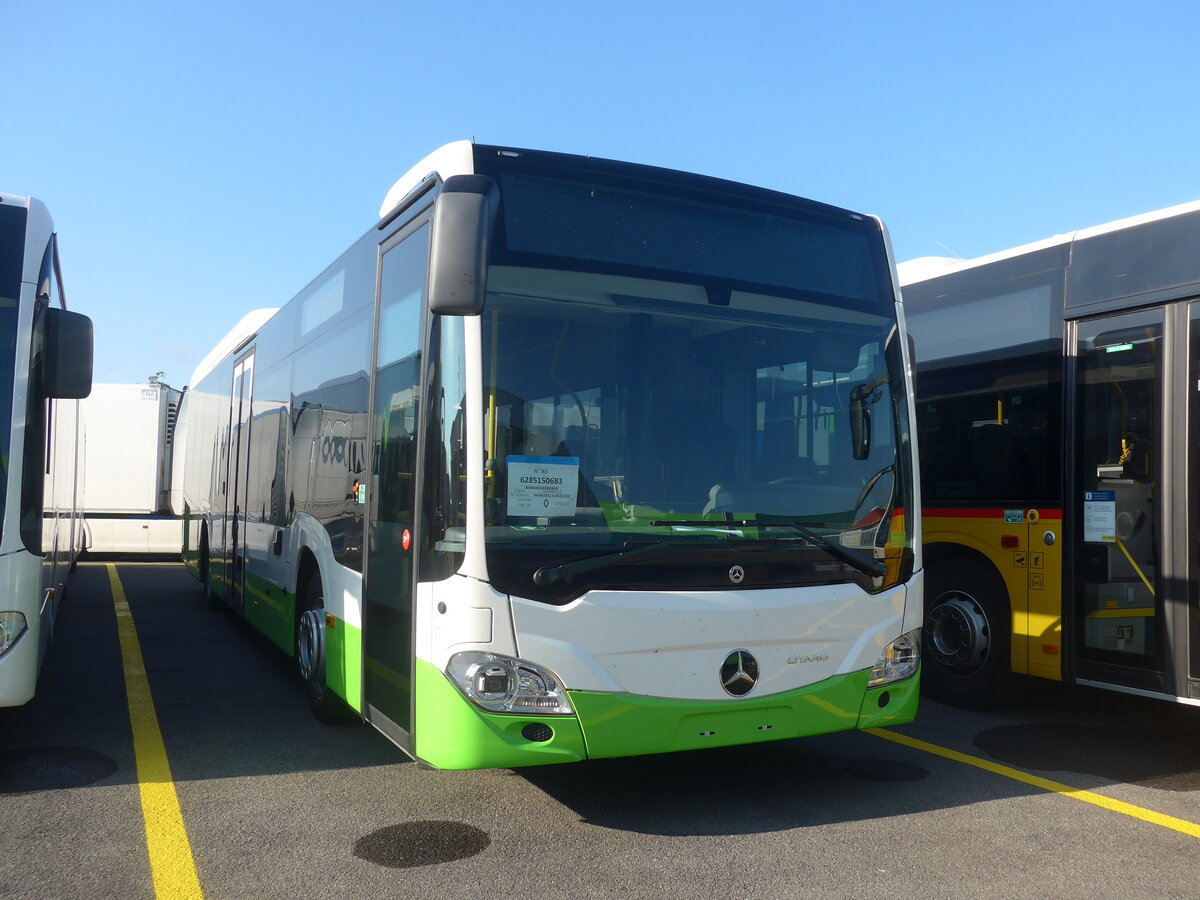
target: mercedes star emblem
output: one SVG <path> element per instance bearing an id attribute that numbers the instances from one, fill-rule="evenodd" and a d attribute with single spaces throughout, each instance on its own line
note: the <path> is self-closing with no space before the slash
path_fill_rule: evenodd
<path id="1" fill-rule="evenodd" d="M 720 677 L 723 688 L 728 693 L 734 696 L 742 696 L 750 692 L 756 685 L 759 675 L 759 670 L 757 662 L 754 656 L 744 649 L 738 649 L 728 654 L 720 670 Z"/>

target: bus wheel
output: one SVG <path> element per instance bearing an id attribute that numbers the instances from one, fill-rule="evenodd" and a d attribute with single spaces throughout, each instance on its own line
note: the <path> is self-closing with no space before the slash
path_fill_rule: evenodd
<path id="1" fill-rule="evenodd" d="M 308 578 L 299 598 L 301 612 L 296 631 L 296 661 L 311 711 L 319 721 L 332 724 L 348 721 L 347 709 L 341 700 L 328 686 L 325 679 L 326 666 L 325 645 L 325 615 L 319 577 Z"/>
<path id="2" fill-rule="evenodd" d="M 924 629 L 924 662 L 922 680 L 927 693 L 934 698 L 959 707 L 980 710 L 1001 705 L 1011 698 L 1013 682 L 1009 657 L 1011 615 L 1006 591 L 996 575 L 983 567 L 964 560 L 951 560 L 929 566 L 926 585 L 927 602 Z"/>

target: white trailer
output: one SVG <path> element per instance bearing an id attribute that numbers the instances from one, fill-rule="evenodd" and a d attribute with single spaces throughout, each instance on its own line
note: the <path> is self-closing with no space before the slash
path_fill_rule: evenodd
<path id="1" fill-rule="evenodd" d="M 95 384 L 91 395 L 81 403 L 81 416 L 85 424 L 85 450 L 82 493 L 86 549 L 95 553 L 178 553 L 182 535 L 180 519 L 171 511 L 169 492 L 175 427 L 181 392 L 164 384 Z"/>

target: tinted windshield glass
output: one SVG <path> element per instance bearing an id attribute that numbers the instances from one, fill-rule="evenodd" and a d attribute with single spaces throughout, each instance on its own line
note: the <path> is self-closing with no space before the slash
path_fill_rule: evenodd
<path id="1" fill-rule="evenodd" d="M 625 269 L 659 270 L 707 278 L 709 289 L 728 289 L 730 284 L 771 286 L 836 302 L 860 304 L 879 311 L 891 305 L 890 277 L 884 268 L 878 229 L 863 217 L 840 210 L 827 214 L 785 215 L 757 206 L 752 209 L 726 203 L 705 202 L 692 193 L 681 196 L 585 181 L 572 181 L 507 172 L 502 175 L 504 240 L 509 254 L 526 253 L 620 265 Z"/>
<path id="2" fill-rule="evenodd" d="M 895 323 L 883 315 L 839 309 L 790 297 L 733 290 L 718 304 L 705 284 L 548 269 L 494 266 L 489 274 L 483 333 L 488 565 L 495 586 L 507 592 L 562 602 L 592 587 L 634 588 L 658 584 L 730 588 L 729 567 L 744 566 L 746 587 L 857 581 L 872 589 L 900 578 L 899 564 L 875 581 L 786 524 L 797 523 L 871 559 L 902 555 L 909 542 L 898 510 L 904 505 L 907 477 L 897 460 L 901 374 L 897 352 L 887 344 Z M 619 554 L 612 561 L 549 586 L 537 586 L 532 575 L 541 567 L 567 564 L 604 554 Z M 850 411 L 855 389 L 871 423 L 869 453 L 857 460 L 851 442 Z M 651 542 L 667 542 L 646 553 Z"/>
<path id="3" fill-rule="evenodd" d="M 23 207 L 0 206 L 0 523 L 2 523 L 9 467 L 17 318 L 25 243 L 26 211 Z"/>

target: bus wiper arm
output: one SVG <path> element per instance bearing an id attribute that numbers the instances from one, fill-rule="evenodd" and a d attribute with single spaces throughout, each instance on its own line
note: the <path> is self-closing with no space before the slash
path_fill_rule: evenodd
<path id="1" fill-rule="evenodd" d="M 875 560 L 860 553 L 833 542 L 816 532 L 799 523 L 783 523 L 796 530 L 812 543 L 824 549 L 831 555 L 864 573 L 873 577 L 883 577 L 888 573 L 885 566 Z"/>
<path id="2" fill-rule="evenodd" d="M 802 524 L 797 522 L 774 522 L 751 520 L 718 520 L 714 521 L 694 520 L 665 520 L 651 522 L 651 526 L 660 527 L 672 526 L 695 527 L 704 527 L 722 529 L 754 527 L 781 527 L 794 529 L 812 544 L 824 550 L 830 555 L 860 571 L 873 577 L 884 577 L 887 573 L 886 567 L 874 560 L 860 553 L 833 542 Z"/>
<path id="3" fill-rule="evenodd" d="M 533 573 L 533 580 L 535 584 L 543 586 L 561 582 L 570 583 L 573 576 L 601 568 L 614 561 L 629 559 L 667 547 L 681 547 L 680 543 L 668 540 L 628 546 L 621 550 L 556 566 L 542 566 Z"/>

